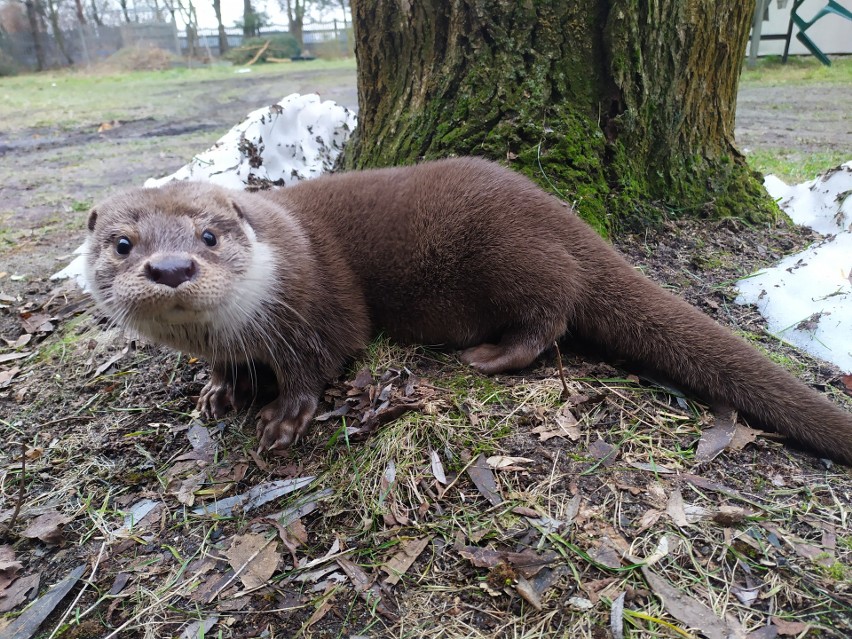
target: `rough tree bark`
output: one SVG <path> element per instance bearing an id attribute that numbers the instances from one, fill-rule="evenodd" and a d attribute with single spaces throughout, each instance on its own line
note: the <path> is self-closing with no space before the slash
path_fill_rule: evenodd
<path id="1" fill-rule="evenodd" d="M 419 159 L 468 154 L 502 160 L 575 204 L 581 215 L 604 233 L 624 223 L 643 223 L 659 215 L 687 213 L 740 216 L 759 221 L 777 213 L 733 143 L 737 86 L 755 0 L 544 0 L 536 2 L 509 0 L 384 0 L 380 2 L 352 0 L 358 69 L 359 125 L 343 161 L 347 169 L 410 163 Z"/>

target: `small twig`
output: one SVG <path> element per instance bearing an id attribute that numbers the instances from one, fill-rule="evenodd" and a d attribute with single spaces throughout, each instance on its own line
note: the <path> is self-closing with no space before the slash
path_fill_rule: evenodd
<path id="1" fill-rule="evenodd" d="M 560 348 L 559 347 L 558 342 L 553 342 L 556 350 L 557 364 L 560 378 L 563 388 L 561 400 L 567 400 L 570 395 L 566 379 L 564 374 L 563 365 Z"/>
<path id="2" fill-rule="evenodd" d="M 43 428 L 47 426 L 53 425 L 67 421 L 86 420 L 92 420 L 96 418 L 94 416 L 79 415 L 75 416 L 68 416 L 48 421 L 43 423 L 39 425 L 39 428 Z"/>
<path id="3" fill-rule="evenodd" d="M 7 533 L 11 535 L 13 529 L 22 506 L 25 496 L 25 482 L 26 470 L 25 466 L 26 454 L 26 445 L 23 441 L 21 444 L 21 475 L 19 481 L 19 493 L 15 508 L 6 529 Z"/>
<path id="4" fill-rule="evenodd" d="M 104 541 L 101 546 L 99 554 L 94 563 L 91 574 L 85 582 L 72 603 L 66 610 L 59 622 L 47 639 L 52 639 L 63 626 L 68 617 L 77 605 L 82 595 L 89 584 L 93 583 L 95 577 L 106 547 L 106 541 Z M 82 618 L 85 614 L 78 617 Z"/>

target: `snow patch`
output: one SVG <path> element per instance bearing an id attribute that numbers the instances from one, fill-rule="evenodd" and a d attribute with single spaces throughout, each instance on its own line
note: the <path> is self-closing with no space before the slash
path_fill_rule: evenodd
<path id="1" fill-rule="evenodd" d="M 269 184 L 288 186 L 305 179 L 311 179 L 331 170 L 357 123 L 356 115 L 350 110 L 331 101 L 321 101 L 317 94 L 291 94 L 277 104 L 252 111 L 243 122 L 235 126 L 212 146 L 174 173 L 159 179 L 150 179 L 145 182 L 145 187 L 157 187 L 174 180 L 206 181 L 230 188 L 243 189 L 250 185 Z"/>
<path id="2" fill-rule="evenodd" d="M 789 186 L 775 176 L 767 176 L 763 185 L 795 223 L 810 227 L 826 237 L 801 252 L 787 257 L 775 266 L 738 282 L 739 295 L 735 302 L 742 304 L 755 304 L 767 321 L 768 329 L 777 336 L 809 353 L 833 363 L 846 372 L 852 371 L 852 160 L 802 184 Z"/>

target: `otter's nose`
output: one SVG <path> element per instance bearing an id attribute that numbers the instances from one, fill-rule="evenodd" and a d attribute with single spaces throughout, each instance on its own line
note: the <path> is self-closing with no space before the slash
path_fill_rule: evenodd
<path id="1" fill-rule="evenodd" d="M 147 278 L 153 282 L 175 288 L 181 284 L 190 281 L 195 278 L 197 272 L 197 268 L 194 260 L 185 257 L 171 256 L 166 256 L 152 261 L 146 264 L 145 271 Z"/>

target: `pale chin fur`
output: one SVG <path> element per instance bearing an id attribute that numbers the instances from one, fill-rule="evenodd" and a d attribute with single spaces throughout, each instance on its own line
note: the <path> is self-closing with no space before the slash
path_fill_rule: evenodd
<path id="1" fill-rule="evenodd" d="M 266 244 L 257 240 L 253 230 L 245 224 L 247 237 L 251 246 L 251 261 L 244 275 L 232 288 L 232 292 L 213 316 L 213 329 L 231 333 L 238 332 L 244 324 L 250 322 L 257 316 L 265 301 L 270 299 L 275 280 L 275 268 L 271 248 Z"/>

